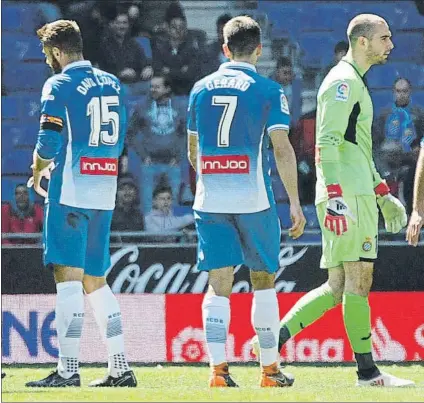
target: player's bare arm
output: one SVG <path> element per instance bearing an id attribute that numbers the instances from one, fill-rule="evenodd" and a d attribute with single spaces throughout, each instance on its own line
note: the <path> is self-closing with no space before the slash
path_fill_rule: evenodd
<path id="1" fill-rule="evenodd" d="M 297 239 L 303 234 L 306 221 L 301 208 L 298 191 L 297 166 L 296 157 L 292 146 L 289 140 L 287 130 L 275 130 L 270 133 L 270 135 L 273 145 L 274 153 L 277 167 L 279 174 L 288 194 L 290 202 L 290 212 L 293 225 L 289 230 L 289 234 L 293 239 Z"/>
<path id="2" fill-rule="evenodd" d="M 44 159 L 39 156 L 35 149 L 33 155 L 33 160 L 32 169 L 33 175 L 28 182 L 28 187 L 33 186 L 35 191 L 42 197 L 47 197 L 47 191 L 41 187 L 41 181 L 43 177 L 49 180 L 50 178 L 50 171 L 53 169 L 54 165 L 53 159 Z"/>
<path id="3" fill-rule="evenodd" d="M 198 142 L 197 135 L 193 134 L 191 133 L 193 132 L 188 131 L 188 158 L 191 165 L 196 172 L 197 168 L 197 144 Z"/>
<path id="4" fill-rule="evenodd" d="M 422 147 L 420 152 L 416 169 L 414 188 L 413 209 L 408 226 L 406 235 L 406 239 L 410 245 L 417 246 L 419 241 L 420 231 L 424 223 L 424 147 Z"/>

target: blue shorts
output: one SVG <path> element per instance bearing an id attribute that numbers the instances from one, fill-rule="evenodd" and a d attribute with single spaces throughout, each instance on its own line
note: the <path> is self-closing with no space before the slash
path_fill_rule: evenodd
<path id="1" fill-rule="evenodd" d="M 245 214 L 220 214 L 194 211 L 195 221 L 198 237 L 198 253 L 197 260 L 198 270 L 207 271 L 219 268 L 244 264 L 252 270 L 263 271 L 270 273 L 275 273 L 279 267 L 278 255 L 279 257 L 281 231 L 279 218 L 274 207 L 261 212 Z"/>
<path id="2" fill-rule="evenodd" d="M 45 211 L 43 233 L 43 242 L 44 252 L 43 259 L 46 266 L 53 264 L 69 266 L 83 269 L 86 274 L 93 276 L 103 276 L 110 265 L 110 252 L 109 247 L 110 239 L 110 228 L 113 211 L 105 210 L 97 210 L 78 208 L 60 204 L 56 202 L 50 202 L 45 205 Z"/>

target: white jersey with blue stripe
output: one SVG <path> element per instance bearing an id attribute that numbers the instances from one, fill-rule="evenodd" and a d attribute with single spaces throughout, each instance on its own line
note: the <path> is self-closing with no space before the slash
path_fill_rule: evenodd
<path id="1" fill-rule="evenodd" d="M 221 65 L 219 70 L 196 83 L 190 94 L 188 114 L 188 133 L 198 136 L 197 181 L 194 210 L 216 213 L 253 213 L 268 209 L 274 202 L 271 185 L 268 157 L 269 134 L 274 130 L 289 130 L 290 119 L 287 100 L 281 85 L 272 80 L 259 75 L 253 65 L 240 62 L 229 62 Z"/>
<path id="2" fill-rule="evenodd" d="M 54 157 L 55 168 L 52 172 L 48 192 L 48 201 L 55 201 L 64 205 L 95 210 L 114 210 L 118 170 L 118 159 L 122 152 L 124 143 L 126 119 L 119 80 L 113 75 L 92 67 L 90 61 L 79 61 L 66 66 L 61 73 L 53 76 L 46 81 L 42 92 L 41 123 L 37 146 L 37 151 L 41 158 L 52 158 L 52 153 L 48 151 L 50 142 L 56 142 Z"/>

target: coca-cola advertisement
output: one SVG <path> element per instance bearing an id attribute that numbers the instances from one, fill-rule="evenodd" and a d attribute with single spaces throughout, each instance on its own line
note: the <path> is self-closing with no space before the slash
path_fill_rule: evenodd
<path id="1" fill-rule="evenodd" d="M 196 248 L 191 246 L 171 247 L 146 247 L 134 245 L 129 245 L 111 249 L 111 264 L 107 272 L 107 280 L 114 293 L 146 293 L 165 294 L 202 293 L 206 291 L 208 277 L 206 272 L 198 272 L 196 264 Z M 373 291 L 424 291 L 424 248 L 414 248 L 399 245 L 381 244 L 376 264 L 373 285 Z M 52 272 L 43 268 L 41 248 L 32 248 L 18 249 L 3 247 L 2 252 L 2 294 L 56 293 Z M 276 274 L 276 290 L 281 293 L 309 291 L 323 283 L 327 277 L 326 271 L 319 268 L 321 249 L 320 245 L 286 245 L 282 244 L 279 255 L 279 268 Z M 235 268 L 234 293 L 247 293 L 252 291 L 248 269 L 241 264 Z"/>
<path id="2" fill-rule="evenodd" d="M 370 294 L 373 351 L 376 361 L 420 361 L 424 359 L 424 292 L 375 292 Z M 334 362 L 353 361 L 354 357 L 344 327 L 341 306 L 339 305 L 286 343 L 281 354 L 284 362 Z M 202 316 L 201 307 L 203 295 L 166 295 L 166 320 L 167 360 L 171 362 L 204 362 L 208 360 L 202 325 Z M 250 322 L 252 294 L 232 294 L 231 299 L 231 320 L 226 347 L 227 359 L 231 362 L 245 362 L 255 359 L 251 354 L 250 341 L 255 334 Z M 278 294 L 280 313 L 281 318 L 304 293 Z"/>

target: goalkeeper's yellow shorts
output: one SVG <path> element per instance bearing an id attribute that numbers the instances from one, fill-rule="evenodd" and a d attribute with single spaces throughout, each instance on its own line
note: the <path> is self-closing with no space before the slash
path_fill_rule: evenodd
<path id="1" fill-rule="evenodd" d="M 317 213 L 322 233 L 322 255 L 320 263 L 320 267 L 326 269 L 342 265 L 343 262 L 367 261 L 372 262 L 377 258 L 378 244 L 378 209 L 375 196 L 356 196 L 343 198 L 356 218 L 356 224 L 347 216 L 348 224 L 348 231 L 342 235 L 338 236 L 324 227 L 324 222 L 326 211 L 326 202 L 322 202 L 316 206 Z"/>

